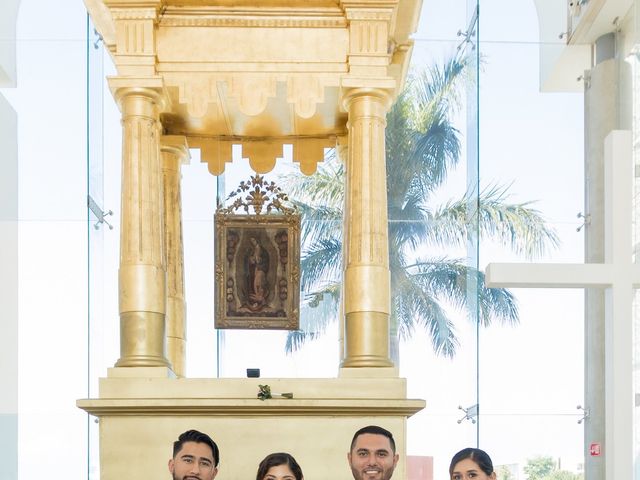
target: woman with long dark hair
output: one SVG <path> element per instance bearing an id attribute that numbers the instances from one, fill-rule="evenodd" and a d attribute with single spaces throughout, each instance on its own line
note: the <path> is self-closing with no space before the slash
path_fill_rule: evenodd
<path id="1" fill-rule="evenodd" d="M 303 474 L 301 468 L 294 458 L 289 454 L 282 451 L 277 453 L 273 453 L 264 458 L 260 463 L 257 471 L 256 480 L 303 480 Z"/>

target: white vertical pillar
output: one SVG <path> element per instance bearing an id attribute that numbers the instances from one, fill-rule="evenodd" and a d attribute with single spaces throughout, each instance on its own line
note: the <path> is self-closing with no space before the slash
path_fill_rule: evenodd
<path id="1" fill-rule="evenodd" d="M 606 305 L 605 324 L 605 393 L 606 429 L 604 451 L 606 462 L 606 480 L 632 479 L 633 465 L 633 416 L 634 406 L 633 383 L 633 280 L 631 270 L 624 267 L 625 263 L 631 263 L 633 254 L 632 237 L 632 220 L 630 210 L 614 208 L 616 196 L 630 200 L 632 196 L 633 174 L 631 155 L 631 135 L 629 131 L 614 131 L 605 139 L 605 184 L 614 186 L 605 190 L 605 231 L 610 232 L 615 231 L 616 235 L 605 235 L 605 261 L 616 266 L 612 288 L 607 289 L 605 300 Z"/>
<path id="2" fill-rule="evenodd" d="M 2 154 L 0 158 L 0 379 L 2 379 L 2 394 L 0 394 L 0 446 L 0 468 L 6 478 L 18 478 L 18 389 L 18 185 L 17 114 L 0 93 L 0 144 L 2 148 Z M 16 87 L 16 28 L 19 0 L 3 0 L 0 4 L 0 72 L 0 87 Z"/>
<path id="3" fill-rule="evenodd" d="M 604 153 L 605 139 L 612 130 L 625 127 L 620 122 L 624 116 L 619 101 L 621 87 L 619 60 L 615 55 L 615 35 L 611 33 L 598 38 L 595 43 L 595 64 L 585 76 L 585 214 L 589 216 L 589 222 L 585 230 L 585 263 L 600 263 L 605 261 L 605 237 L 609 231 L 605 227 L 604 197 L 608 185 L 605 181 Z M 608 455 L 591 456 L 588 449 L 591 444 L 605 442 L 606 423 L 604 385 L 605 373 L 605 346 L 602 340 L 605 335 L 605 292 L 601 289 L 586 289 L 585 294 L 585 406 L 590 412 L 589 418 L 584 422 L 585 442 L 585 480 L 601 480 L 604 476 Z M 631 262 L 629 257 L 625 262 Z"/>
<path id="4" fill-rule="evenodd" d="M 2 145 L 2 156 L 0 162 L 0 377 L 2 384 L 0 398 L 0 462 L 2 474 L 9 478 L 17 478 L 18 398 L 18 171 L 17 114 L 0 94 L 0 145 Z"/>

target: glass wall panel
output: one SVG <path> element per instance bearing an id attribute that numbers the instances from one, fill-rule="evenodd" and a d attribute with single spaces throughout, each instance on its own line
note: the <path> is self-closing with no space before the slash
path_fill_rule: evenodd
<path id="1" fill-rule="evenodd" d="M 87 398 L 98 398 L 98 380 L 105 375 L 104 340 L 111 337 L 105 334 L 104 272 L 105 234 L 110 236 L 113 229 L 112 211 L 107 208 L 104 202 L 104 128 L 103 91 L 104 77 L 104 44 L 87 16 L 86 48 L 87 64 L 86 74 L 87 90 L 87 200 L 89 220 L 87 228 L 88 238 L 88 370 L 88 383 Z M 88 478 L 99 478 L 99 426 L 97 420 L 88 415 Z"/>
<path id="2" fill-rule="evenodd" d="M 442 108 L 442 119 L 437 109 L 425 113 L 431 117 L 426 123 L 432 128 L 427 135 L 435 144 L 442 138 L 440 132 L 448 130 L 451 142 L 444 144 L 452 161 L 443 163 L 444 173 L 442 180 L 432 179 L 428 193 L 421 198 L 428 215 L 416 226 L 407 221 L 405 227 L 425 231 L 416 239 L 421 244 L 418 250 L 406 256 L 412 260 L 406 273 L 420 276 L 420 270 L 412 265 L 433 265 L 424 269 L 428 282 L 422 285 L 450 321 L 455 341 L 451 350 L 436 352 L 431 331 L 420 326 L 420 317 L 411 315 L 406 320 L 415 323 L 415 330 L 406 332 L 400 347 L 400 374 L 408 380 L 408 397 L 426 399 L 426 408 L 408 420 L 408 462 L 432 466 L 426 469 L 427 476 L 410 478 L 448 478 L 449 463 L 453 454 L 464 447 L 476 445 L 478 436 L 478 383 L 477 379 L 478 291 L 478 148 L 478 30 L 477 2 L 464 0 L 450 2 L 431 0 L 425 1 L 412 58 L 412 71 L 418 85 L 424 85 L 425 71 L 428 86 L 442 84 L 440 102 L 437 94 L 432 96 L 432 105 Z M 441 323 L 435 330 L 445 331 Z M 438 78 L 450 80 L 441 83 Z"/>
<path id="3" fill-rule="evenodd" d="M 481 192 L 499 191 L 504 202 L 536 209 L 544 219 L 546 228 L 554 230 L 559 241 L 558 246 L 532 256 L 507 249 L 508 242 L 482 241 L 480 251 L 481 269 L 491 262 L 527 262 L 584 263 L 583 231 L 578 213 L 584 211 L 583 142 L 583 94 L 540 92 L 539 57 L 540 45 L 535 2 L 523 1 L 512 2 L 507 10 L 500 1 L 481 1 L 479 106 L 480 182 Z M 526 478 L 527 464 L 545 461 L 550 470 L 564 470 L 580 475 L 584 465 L 584 424 L 581 420 L 584 412 L 584 290 L 513 289 L 519 311 L 517 324 L 479 330 L 479 398 L 480 404 L 479 445 L 490 453 L 504 475 L 509 471 L 516 478 Z"/>
<path id="4" fill-rule="evenodd" d="M 633 346 L 633 386 L 634 396 L 633 435 L 633 451 L 634 465 L 633 470 L 634 480 L 640 480 L 640 416 L 639 412 L 640 404 L 640 394 L 637 393 L 640 389 L 640 315 L 638 311 L 639 300 L 637 290 L 634 300 Z"/>
<path id="5" fill-rule="evenodd" d="M 37 479 L 45 473 L 50 478 L 87 478 L 87 415 L 75 406 L 76 399 L 86 396 L 88 391 L 87 348 L 87 270 L 86 47 L 86 13 L 81 2 L 52 2 L 31 0 L 19 2 L 16 30 L 16 88 L 2 88 L 0 92 L 15 113 L 11 123 L 1 128 L 17 132 L 17 180 L 13 186 L 17 194 L 17 252 L 14 257 L 18 267 L 16 288 L 18 313 L 17 360 L 18 377 L 17 434 L 12 438 L 9 452 L 18 448 L 18 476 L 2 468 L 2 478 Z"/>
<path id="6" fill-rule="evenodd" d="M 482 16 L 478 24 L 476 1 L 426 0 L 413 52 L 412 81 L 418 83 L 423 71 L 444 73 L 451 58 L 466 66 L 447 96 L 445 122 L 456 131 L 457 151 L 444 179 L 419 199 L 432 222 L 390 216 L 392 231 L 414 231 L 439 240 L 406 252 L 405 272 L 420 276 L 420 269 L 439 265 L 441 277 L 446 260 L 459 259 L 465 296 L 444 298 L 439 303 L 456 329 L 455 355 L 435 354 L 429 329 L 409 323 L 420 319 L 405 315 L 399 345 L 400 375 L 408 379 L 408 397 L 427 399 L 427 408 L 408 421 L 408 454 L 432 459 L 434 478 L 445 478 L 450 456 L 463 446 L 478 445 L 488 450 L 496 461 L 521 475 L 528 458 L 550 456 L 558 468 L 578 472 L 583 459 L 583 435 L 580 421 L 583 402 L 583 291 L 547 290 L 517 291 L 519 324 L 477 329 L 480 312 L 473 269 L 495 261 L 531 261 L 494 241 L 478 241 L 479 212 L 473 210 L 483 192 L 504 192 L 503 202 L 532 202 L 558 234 L 562 244 L 540 259 L 549 262 L 583 262 L 583 240 L 576 214 L 583 209 L 582 94 L 539 93 L 537 22 L 533 1 L 518 0 L 507 9 L 497 1 L 482 1 Z M 98 478 L 96 426 L 75 404 L 76 399 L 98 394 L 96 382 L 119 357 L 117 283 L 120 207 L 120 116 L 103 77 L 115 73 L 109 56 L 88 23 L 82 3 L 21 0 L 17 32 L 17 88 L 1 88 L 4 103 L 14 111 L 18 149 L 16 205 L 17 305 L 20 320 L 17 353 L 17 443 L 20 480 L 39 478 L 45 470 L 50 478 Z M 335 376 L 339 362 L 339 322 L 329 322 L 324 333 L 292 354 L 285 353 L 286 332 L 216 331 L 213 327 L 214 234 L 213 219 L 216 204 L 251 174 L 239 151 L 223 178 L 213 177 L 194 150 L 190 163 L 182 168 L 187 321 L 187 377 L 243 377 L 247 368 L 261 368 L 263 376 Z M 436 215 L 457 200 L 461 207 L 461 237 L 448 242 L 446 219 Z M 268 177 L 282 182 L 282 175 L 298 168 L 286 161 Z M 329 215 L 313 220 L 339 230 L 342 224 Z M 310 326 L 310 317 L 302 317 L 302 325 L 310 332 L 322 331 Z M 87 216 L 87 191 L 95 205 Z M 73 456 L 61 469 L 59 461 Z"/>
<path id="7" fill-rule="evenodd" d="M 632 153 L 633 163 L 637 172 L 637 167 L 640 163 L 640 111 L 638 104 L 640 97 L 640 53 L 638 49 L 640 42 L 640 0 L 634 0 L 632 10 L 634 24 L 628 37 L 631 48 L 631 53 L 625 52 L 627 62 L 631 73 L 630 90 L 629 98 L 631 98 L 632 110 L 632 119 L 631 123 L 632 133 Z M 640 480 L 640 340 L 640 301 L 637 289 L 634 300 L 633 319 L 633 382 L 634 402 L 633 428 L 634 480 Z M 639 179 L 636 172 L 634 187 L 634 218 L 636 219 L 634 227 L 634 245 L 638 245 L 640 238 L 640 232 L 637 221 L 640 210 L 640 199 L 638 195 Z M 634 260 L 638 264 L 638 256 L 636 252 Z"/>
<path id="8" fill-rule="evenodd" d="M 494 319 L 492 327 L 478 329 L 481 300 L 477 292 L 475 270 L 491 261 L 530 261 L 496 241 L 479 240 L 479 210 L 473 210 L 483 192 L 505 188 L 503 202 L 533 202 L 562 239 L 562 246 L 543 258 L 547 262 L 582 261 L 582 235 L 574 231 L 580 225 L 575 214 L 582 209 L 582 100 L 580 95 L 541 94 L 538 90 L 538 41 L 533 2 L 521 1 L 508 18 L 493 2 L 483 3 L 483 20 L 477 23 L 477 2 L 425 0 L 420 26 L 415 38 L 411 75 L 417 83 L 423 72 L 444 72 L 450 59 L 465 65 L 447 95 L 445 120 L 458 144 L 445 180 L 430 188 L 422 201 L 431 216 L 409 221 L 390 215 L 391 229 L 421 232 L 437 240 L 407 253 L 407 273 L 416 274 L 425 262 L 441 267 L 457 258 L 464 296 L 439 300 L 456 332 L 455 355 L 434 354 L 433 336 L 417 322 L 413 330 L 409 326 L 414 317 L 406 316 L 399 345 L 400 375 L 408 379 L 408 397 L 427 399 L 427 408 L 408 421 L 408 454 L 432 468 L 434 478 L 445 478 L 450 458 L 460 448 L 478 445 L 490 451 L 498 463 L 521 473 L 525 460 L 539 454 L 561 458 L 563 468 L 576 470 L 581 462 L 582 440 L 577 405 L 582 403 L 582 292 L 564 291 L 515 292 L 520 308 L 519 325 L 506 327 Z M 260 368 L 263 377 L 291 377 L 336 376 L 339 360 L 339 322 L 329 322 L 324 333 L 292 354 L 285 353 L 286 332 L 216 331 L 213 327 L 214 295 L 214 215 L 216 204 L 252 173 L 239 150 L 221 178 L 212 176 L 194 149 L 189 164 L 182 167 L 182 188 L 187 320 L 187 377 L 244 377 L 248 368 Z M 91 298 L 103 298 L 102 327 L 102 345 L 92 352 L 93 365 L 102 377 L 118 357 L 117 271 L 119 234 L 120 138 L 119 113 L 103 81 L 103 209 L 113 211 L 113 231 L 103 228 L 89 239 L 103 254 L 101 271 L 96 263 L 94 273 L 104 278 Z M 461 236 L 449 241 L 446 219 L 435 215 L 446 207 L 459 206 L 463 216 L 456 218 Z M 283 175 L 298 168 L 285 158 L 269 177 L 288 187 Z M 340 231 L 341 223 L 329 215 L 314 220 Z M 563 443 L 536 444 L 535 438 L 564 438 Z M 304 314 L 300 322 L 309 333 L 318 331 Z M 114 72 L 107 54 L 102 68 L 105 76 Z M 560 315 L 558 305 L 569 306 L 570 315 Z M 542 433 L 526 438 L 524 433 L 537 428 Z M 566 111 L 575 116 L 575 121 L 566 121 Z M 328 165 L 334 152 L 327 152 Z"/>

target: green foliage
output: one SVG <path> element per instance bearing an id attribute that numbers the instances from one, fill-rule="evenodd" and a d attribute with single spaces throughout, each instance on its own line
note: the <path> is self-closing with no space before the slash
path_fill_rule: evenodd
<path id="1" fill-rule="evenodd" d="M 543 480 L 555 470 L 555 462 L 553 458 L 549 456 L 538 456 L 527 460 L 527 463 L 524 468 L 524 472 L 527 476 L 527 480 Z"/>
<path id="2" fill-rule="evenodd" d="M 564 470 L 558 470 L 555 462 L 553 458 L 549 456 L 539 456 L 527 460 L 524 470 L 527 480 L 583 480 L 583 474 L 574 473 Z"/>
<path id="3" fill-rule="evenodd" d="M 387 115 L 386 140 L 387 188 L 389 232 L 389 264 L 391 276 L 391 314 L 392 342 L 412 335 L 416 328 L 423 328 L 430 334 L 433 350 L 440 355 L 453 358 L 458 344 L 454 325 L 446 309 L 452 304 L 485 327 L 493 323 L 514 324 L 519 320 L 516 301 L 508 290 L 485 288 L 483 273 L 465 263 L 463 259 L 429 255 L 434 247 L 465 249 L 469 238 L 476 234 L 502 243 L 514 251 L 531 259 L 558 245 L 558 237 L 546 224 L 542 216 L 527 203 L 508 203 L 508 187 L 492 186 L 481 191 L 478 198 L 471 193 L 442 205 L 432 205 L 431 197 L 460 161 L 460 134 L 451 121 L 459 105 L 459 84 L 466 66 L 463 59 L 453 59 L 411 77 L 405 89 Z M 323 163 L 314 176 L 290 175 L 285 179 L 289 193 L 303 214 L 302 238 L 304 247 L 301 262 L 301 281 L 305 302 L 301 310 L 302 331 L 291 332 L 287 345 L 288 351 L 321 334 L 329 322 L 335 320 L 340 294 L 342 247 L 342 208 L 344 196 L 344 167 L 334 156 Z M 474 308 L 467 304 L 469 292 L 477 290 Z"/>
<path id="4" fill-rule="evenodd" d="M 496 467 L 496 474 L 497 480 L 515 480 L 515 478 L 511 471 L 507 466 L 503 465 Z"/>
<path id="5" fill-rule="evenodd" d="M 581 474 L 573 473 L 568 471 L 562 470 L 557 470 L 542 479 L 545 480 L 583 480 L 584 476 Z"/>

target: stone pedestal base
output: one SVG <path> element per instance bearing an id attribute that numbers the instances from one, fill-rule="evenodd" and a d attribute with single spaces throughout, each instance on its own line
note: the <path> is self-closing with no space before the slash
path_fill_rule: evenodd
<path id="1" fill-rule="evenodd" d="M 266 378 L 206 379 L 171 378 L 169 369 L 150 369 L 114 368 L 109 371 L 109 376 L 100 380 L 100 398 L 78 400 L 78 406 L 100 419 L 101 480 L 119 480 L 123 478 L 169 478 L 167 462 L 171 455 L 172 442 L 184 431 L 193 428 L 208 433 L 219 444 L 221 455 L 218 480 L 254 479 L 259 461 L 270 452 L 283 451 L 291 453 L 301 464 L 306 480 L 352 479 L 346 457 L 353 433 L 362 426 L 378 424 L 393 432 L 401 458 L 393 480 L 406 479 L 406 419 L 424 407 L 424 401 L 406 399 L 406 380 L 397 378 L 368 378 L 344 376 L 332 379 L 270 379 Z M 275 398 L 263 401 L 257 398 L 259 384 L 269 384 L 273 393 L 293 392 L 294 399 Z M 134 377 L 137 369 L 144 377 Z"/>

